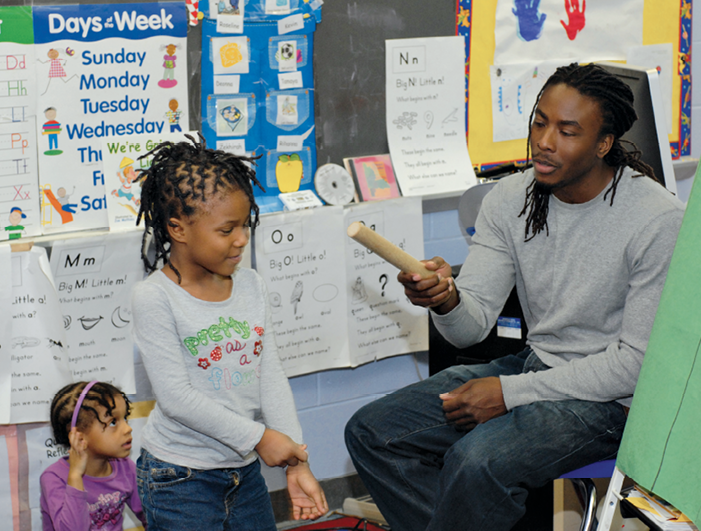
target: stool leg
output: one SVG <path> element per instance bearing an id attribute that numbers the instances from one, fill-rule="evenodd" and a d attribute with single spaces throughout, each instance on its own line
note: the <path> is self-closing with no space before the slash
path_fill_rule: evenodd
<path id="1" fill-rule="evenodd" d="M 588 478 L 569 478 L 574 488 L 583 510 L 583 515 L 580 527 L 580 531 L 591 531 L 594 529 L 595 515 L 597 504 L 597 495 L 595 486 L 592 480 Z"/>

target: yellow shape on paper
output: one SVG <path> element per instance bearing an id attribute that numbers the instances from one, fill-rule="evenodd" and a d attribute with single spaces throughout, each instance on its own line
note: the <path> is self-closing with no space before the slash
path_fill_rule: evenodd
<path id="1" fill-rule="evenodd" d="M 242 54 L 237 43 L 228 43 L 220 48 L 220 54 L 222 66 L 226 68 L 233 66 L 240 62 L 243 58 Z"/>
<path id="2" fill-rule="evenodd" d="M 636 507 L 640 509 L 656 515 L 662 517 L 658 511 L 654 509 L 648 501 L 644 498 L 632 497 L 629 496 L 626 500 Z"/>

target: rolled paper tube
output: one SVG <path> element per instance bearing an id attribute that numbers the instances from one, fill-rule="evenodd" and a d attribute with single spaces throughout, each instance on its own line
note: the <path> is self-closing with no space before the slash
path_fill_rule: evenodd
<path id="1" fill-rule="evenodd" d="M 437 273 L 428 270 L 421 262 L 386 239 L 374 231 L 359 222 L 354 222 L 347 228 L 347 234 L 356 241 L 382 258 L 402 271 L 408 273 L 421 275 L 422 279 L 429 278 Z"/>

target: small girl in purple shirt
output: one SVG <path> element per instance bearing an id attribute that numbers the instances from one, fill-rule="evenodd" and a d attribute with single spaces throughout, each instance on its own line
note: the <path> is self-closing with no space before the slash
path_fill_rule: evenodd
<path id="1" fill-rule="evenodd" d="M 128 457 L 131 450 L 132 430 L 126 421 L 130 411 L 130 403 L 125 394 L 110 384 L 94 381 L 69 384 L 58 392 L 52 402 L 50 415 L 54 437 L 57 443 L 70 447 L 69 455 L 48 467 L 41 475 L 41 507 L 44 531 L 121 531 L 123 527 L 123 510 L 126 503 L 145 526 L 145 520 L 137 490 L 135 464 Z"/>

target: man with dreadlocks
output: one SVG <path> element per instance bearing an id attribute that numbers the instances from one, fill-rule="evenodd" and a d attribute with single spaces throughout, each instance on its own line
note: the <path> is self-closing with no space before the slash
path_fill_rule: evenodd
<path id="1" fill-rule="evenodd" d="M 438 330 L 455 346 L 465 347 L 483 340 L 492 328 L 510 292 L 515 285 L 529 330 L 526 350 L 482 365 L 456 366 L 374 402 L 359 410 L 346 426 L 346 442 L 357 470 L 391 527 L 402 531 L 509 530 L 522 517 L 529 488 L 539 487 L 569 471 L 616 455 L 683 213 L 683 205 L 655 180 L 651 168 L 640 160 L 640 151 L 627 151 L 620 140 L 636 119 L 632 92 L 625 84 L 598 66 L 573 64 L 557 69 L 539 95 L 531 117 L 528 145 L 534 168 L 500 180 L 482 202 L 469 255 L 455 281 L 449 265 L 437 257 L 425 263 L 437 275 L 425 280 L 401 272 L 398 278 L 413 304 L 428 307 Z"/>

